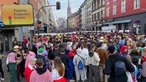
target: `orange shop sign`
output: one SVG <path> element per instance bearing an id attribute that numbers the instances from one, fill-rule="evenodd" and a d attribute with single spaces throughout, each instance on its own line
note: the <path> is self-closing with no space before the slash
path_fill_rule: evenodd
<path id="1" fill-rule="evenodd" d="M 4 25 L 29 25 L 33 24 L 34 21 L 33 16 L 33 9 L 31 5 L 3 5 L 2 8 L 2 17 Z"/>

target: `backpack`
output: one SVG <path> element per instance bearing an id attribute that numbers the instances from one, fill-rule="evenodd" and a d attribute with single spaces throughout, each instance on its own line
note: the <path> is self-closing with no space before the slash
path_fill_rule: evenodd
<path id="1" fill-rule="evenodd" d="M 78 64 L 78 68 L 79 70 L 83 70 L 83 68 L 84 66 L 82 61 L 80 60 Z M 83 58 L 82 57 L 78 55 L 82 60 Z"/>
<path id="2" fill-rule="evenodd" d="M 125 63 L 121 61 L 117 61 L 115 64 L 115 75 L 120 75 L 126 73 L 126 68 Z"/>

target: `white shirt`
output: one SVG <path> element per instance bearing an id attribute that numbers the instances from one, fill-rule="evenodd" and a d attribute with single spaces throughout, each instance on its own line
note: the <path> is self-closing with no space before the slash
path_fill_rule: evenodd
<path id="1" fill-rule="evenodd" d="M 32 71 L 34 69 L 33 66 L 32 67 L 29 63 L 28 66 Z"/>
<path id="2" fill-rule="evenodd" d="M 53 69 L 52 72 L 52 76 L 53 80 L 58 80 L 62 78 L 62 75 L 61 77 L 56 69 Z"/>

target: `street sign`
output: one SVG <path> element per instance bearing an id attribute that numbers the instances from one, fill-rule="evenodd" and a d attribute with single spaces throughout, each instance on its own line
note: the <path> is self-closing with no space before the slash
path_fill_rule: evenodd
<path id="1" fill-rule="evenodd" d="M 4 25 L 29 25 L 33 24 L 33 20 L 34 22 L 33 17 L 33 9 L 31 5 L 3 5 L 2 8 L 2 17 Z"/>

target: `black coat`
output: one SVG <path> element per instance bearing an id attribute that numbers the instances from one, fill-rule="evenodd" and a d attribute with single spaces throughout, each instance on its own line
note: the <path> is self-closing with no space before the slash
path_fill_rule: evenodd
<path id="1" fill-rule="evenodd" d="M 105 65 L 105 69 L 103 70 L 104 74 L 109 75 L 110 75 L 110 77 L 108 81 L 109 82 L 127 82 L 127 78 L 126 73 L 123 74 L 119 76 L 116 76 L 114 70 L 116 69 L 114 67 L 116 66 L 114 66 L 117 61 L 121 61 L 124 62 L 126 67 L 127 71 L 131 72 L 135 72 L 133 71 L 135 70 L 133 66 L 125 57 L 121 57 L 120 55 L 116 54 L 113 55 L 110 55 L 108 59 L 106 61 Z"/>
<path id="2" fill-rule="evenodd" d="M 130 54 L 130 55 L 132 59 L 133 65 L 134 63 L 137 67 L 138 66 L 138 62 L 140 58 L 141 57 L 134 54 Z"/>

